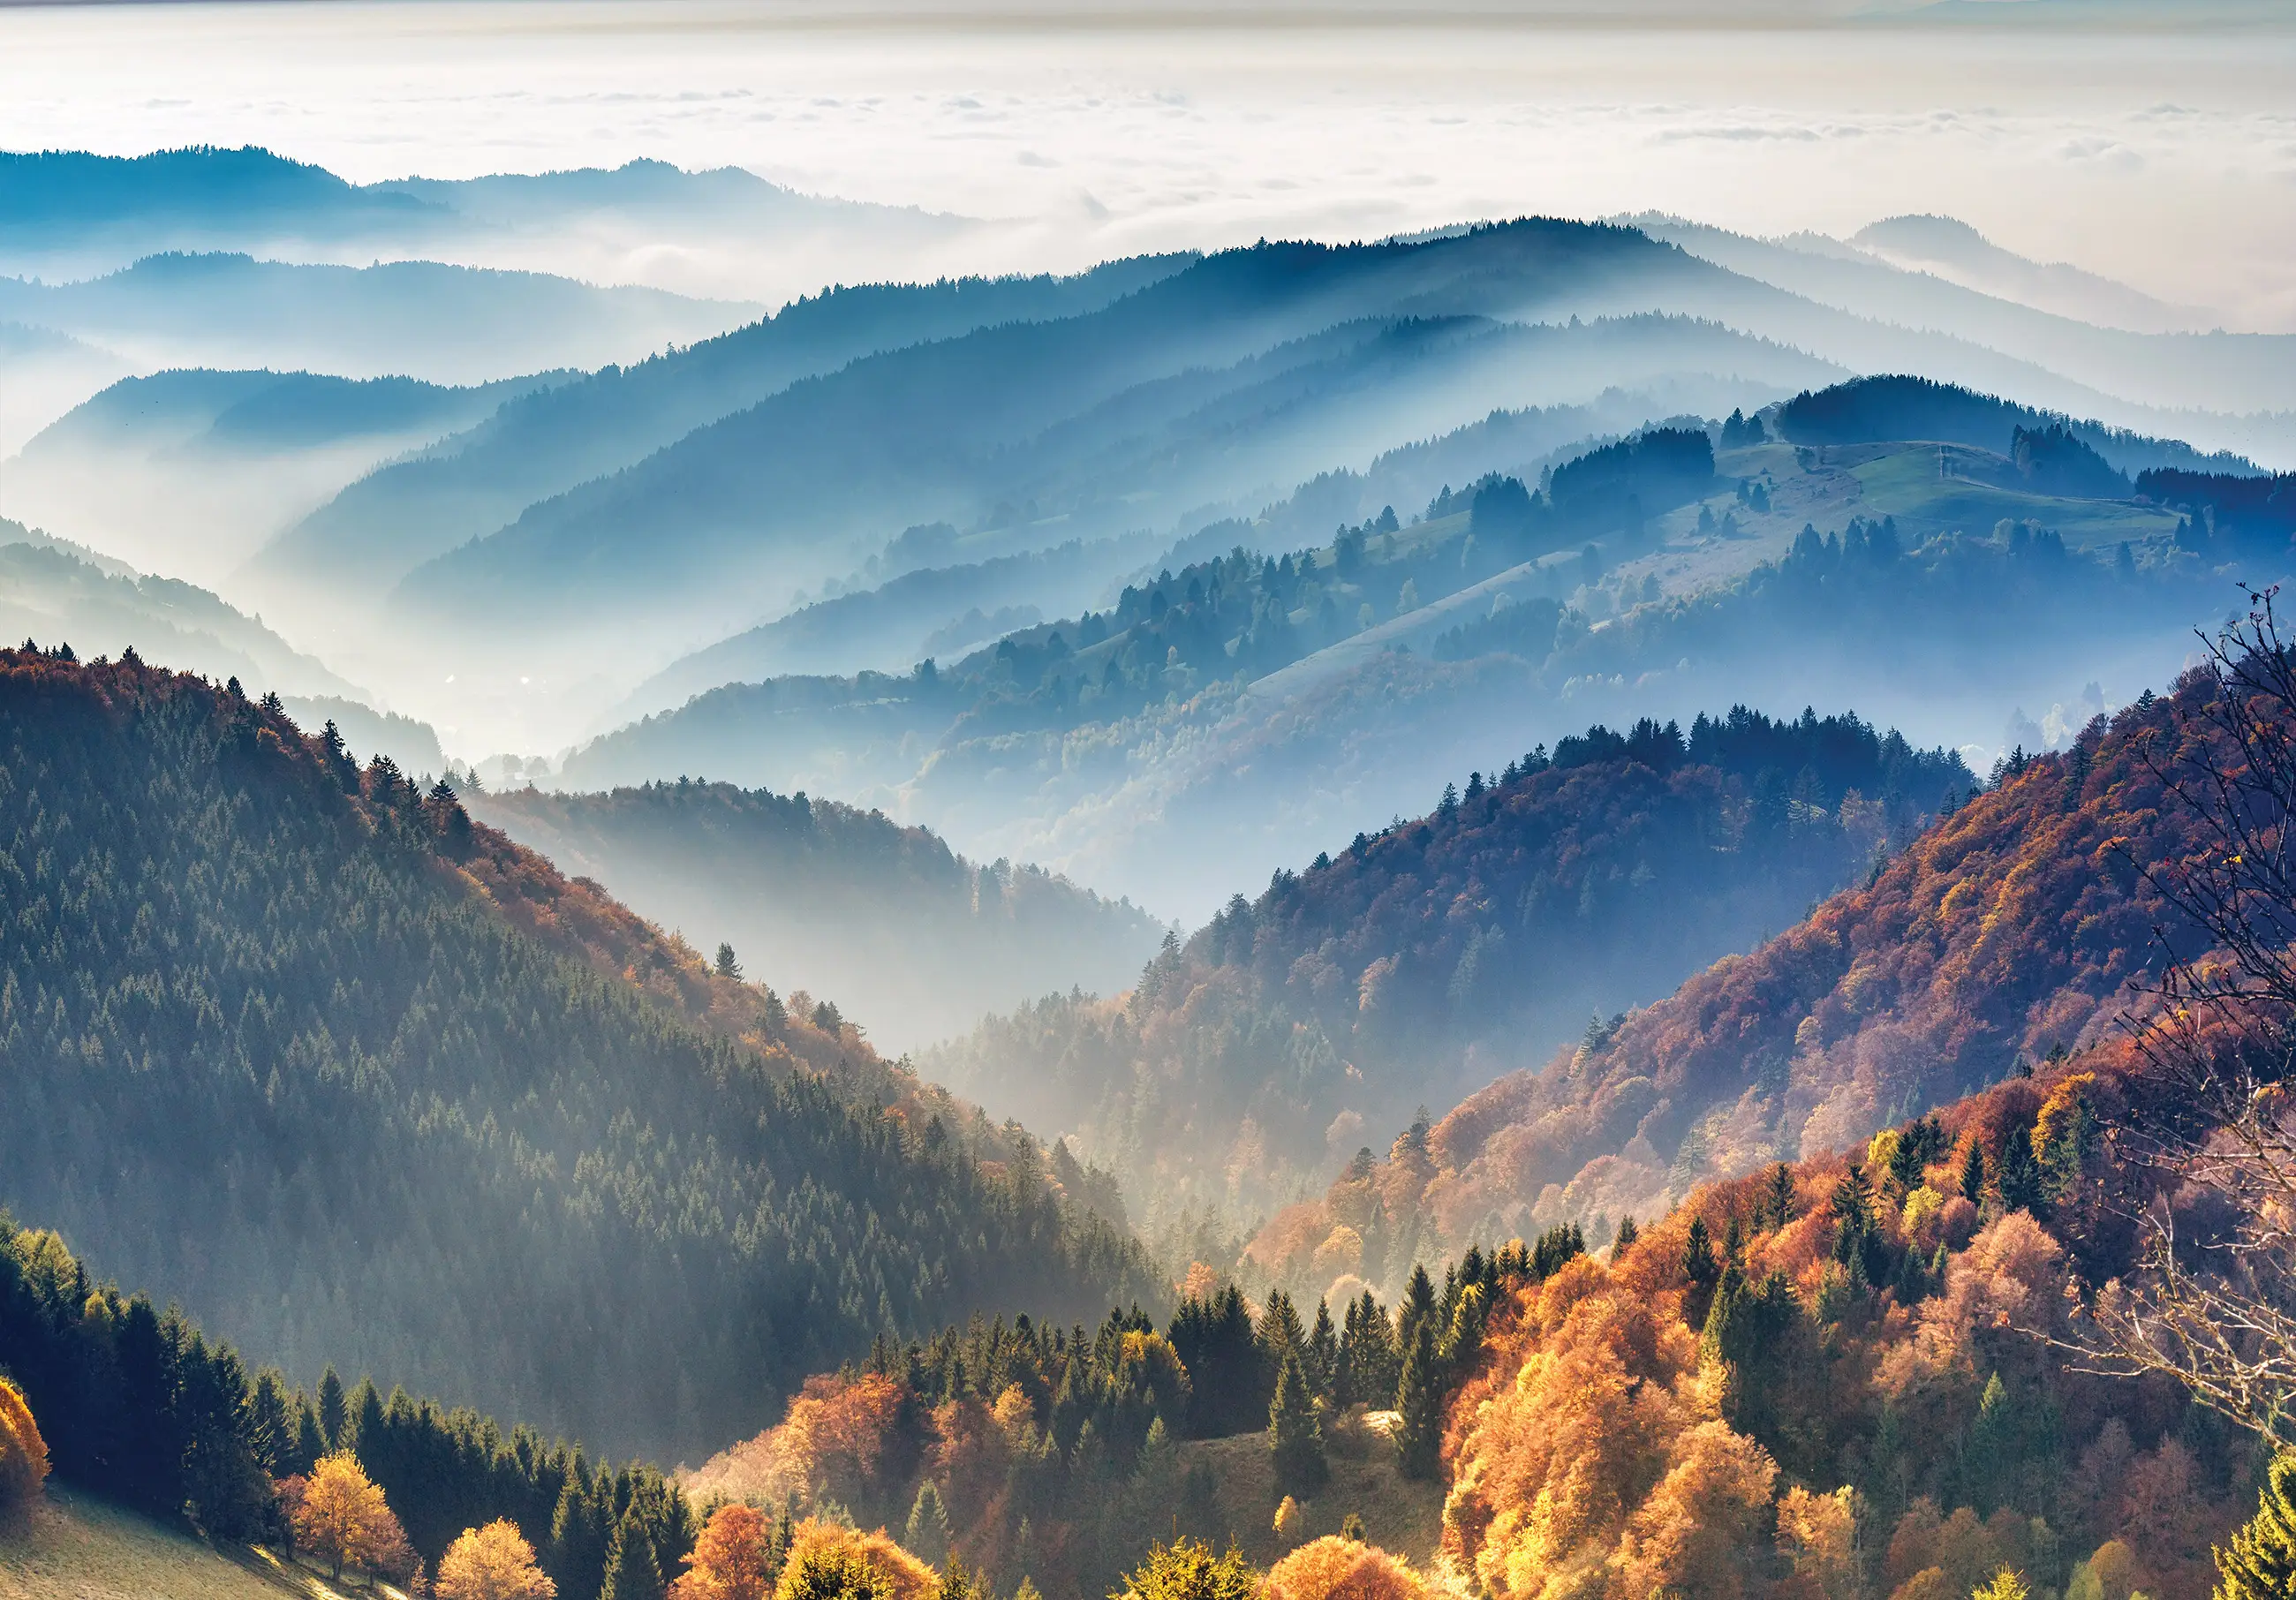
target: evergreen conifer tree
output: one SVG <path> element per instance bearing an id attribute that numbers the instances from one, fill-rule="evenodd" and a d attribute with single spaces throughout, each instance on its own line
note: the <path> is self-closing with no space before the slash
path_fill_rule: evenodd
<path id="1" fill-rule="evenodd" d="M 1794 1186 L 1792 1170 L 1787 1163 L 1780 1161 L 1771 1169 L 1765 1196 L 1765 1212 L 1772 1229 L 1782 1228 L 1793 1219 Z"/>
<path id="2" fill-rule="evenodd" d="M 286 1465 L 288 1475 L 307 1475 L 318 1460 L 328 1452 L 317 1409 L 307 1397 L 299 1399 L 292 1455 Z"/>
<path id="3" fill-rule="evenodd" d="M 1297 1351 L 1284 1352 L 1269 1414 L 1268 1436 L 1279 1490 L 1310 1497 L 1328 1478 L 1329 1467 L 1324 1456 L 1320 1419 Z"/>
<path id="4" fill-rule="evenodd" d="M 1973 1204 L 1982 1206 L 1988 1181 L 1988 1165 L 1981 1141 L 1972 1132 L 1967 1143 L 1959 1179 L 1959 1194 Z"/>
<path id="5" fill-rule="evenodd" d="M 2002 1138 L 1997 1182 L 2005 1210 L 2027 1210 L 2038 1219 L 2046 1221 L 2047 1211 L 2046 1194 L 2046 1176 L 2033 1151 L 2030 1139 L 2024 1132 L 2013 1129 Z"/>
<path id="6" fill-rule="evenodd" d="M 1702 1216 L 1693 1216 L 1687 1230 L 1683 1256 L 1683 1270 L 1688 1284 L 1683 1309 L 1685 1320 L 1702 1328 L 1710 1310 L 1714 1290 L 1722 1270 L 1714 1251 L 1710 1232 Z"/>
<path id="7" fill-rule="evenodd" d="M 363 1378 L 360 1385 L 348 1400 L 348 1438 L 338 1440 L 338 1448 L 359 1452 L 364 1448 L 372 1448 L 382 1440 L 384 1409 L 381 1397 L 371 1378 Z"/>
<path id="8" fill-rule="evenodd" d="M 334 1368 L 330 1364 L 323 1373 L 318 1390 L 317 1420 L 324 1448 L 321 1454 L 340 1448 L 344 1441 L 343 1432 L 347 1414 L 344 1388 Z"/>
<path id="9" fill-rule="evenodd" d="M 664 1600 L 665 1586 L 651 1537 L 633 1507 L 619 1522 L 609 1551 L 600 1600 Z"/>
<path id="10" fill-rule="evenodd" d="M 1406 1477 L 1424 1480 L 1435 1477 L 1439 1463 L 1441 1399 L 1431 1319 L 1423 1318 L 1419 1323 L 1404 1360 L 1396 1404 L 1400 1415 L 1398 1439 L 1401 1469 Z"/>
<path id="11" fill-rule="evenodd" d="M 1340 1349 L 1327 1301 L 1319 1298 L 1316 1321 L 1302 1355 L 1302 1365 L 1313 1392 L 1320 1399 L 1335 1401 L 1340 1371 Z"/>
<path id="12" fill-rule="evenodd" d="M 558 1587 L 559 1600 L 598 1600 L 607 1554 L 608 1527 L 584 1468 L 566 1479 L 554 1513 L 545 1568 Z"/>
<path id="13" fill-rule="evenodd" d="M 2219 1576 L 2215 1600 L 2280 1600 L 2296 1591 L 2296 1453 L 2283 1452 L 2271 1463 L 2259 1494 L 2258 1514 L 2234 1534 L 2228 1547 L 2219 1547 L 2213 1552 Z"/>
<path id="14" fill-rule="evenodd" d="M 906 1548 L 931 1564 L 940 1565 L 948 1554 L 950 1531 L 945 1506 L 935 1481 L 929 1476 L 922 1480 L 912 1506 L 901 1542 Z"/>

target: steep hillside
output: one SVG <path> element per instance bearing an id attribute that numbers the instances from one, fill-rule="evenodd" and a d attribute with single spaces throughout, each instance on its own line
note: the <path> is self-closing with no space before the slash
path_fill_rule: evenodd
<path id="1" fill-rule="evenodd" d="M 299 1589 L 234 1561 L 190 1533 L 163 1526 L 86 1495 L 52 1489 L 46 1502 L 13 1526 L 0 1530 L 0 1600 L 49 1600 L 67 1594 L 78 1600 L 289 1600 Z"/>
<path id="2" fill-rule="evenodd" d="M 53 1223 L 136 1282 L 203 1307 L 217 1333 L 305 1374 L 323 1358 L 379 1371 L 619 1448 L 642 1444 L 668 1455 L 763 1409 L 800 1373 L 852 1356 L 884 1328 L 931 1326 L 971 1306 L 1020 1298 L 1091 1313 L 1114 1295 L 1153 1294 L 1134 1246 L 1043 1187 L 1028 1136 L 997 1130 L 882 1062 L 827 1008 L 793 1018 L 773 990 L 726 977 L 606 897 L 471 821 L 447 791 L 421 793 L 386 760 L 359 769 L 272 706 L 136 661 L 87 665 L 17 650 L 0 656 L 0 862 L 12 915 L 0 938 L 0 1202 Z"/>
<path id="3" fill-rule="evenodd" d="M 1250 496 L 1395 443 L 1460 425 L 1500 406 L 1554 403 L 1684 371 L 1737 372 L 1757 405 L 1778 388 L 1836 377 L 1840 369 L 1688 319 L 1647 318 L 1575 330 L 1509 327 L 1468 313 L 1553 296 L 1663 269 L 1668 260 L 1644 241 L 1640 261 L 1607 261 L 1631 245 L 1563 238 L 1517 242 L 1525 259 L 1495 288 L 1473 275 L 1480 262 L 1364 264 L 1275 248 L 1204 261 L 1087 316 L 996 328 L 864 360 L 716 423 L 620 474 L 530 508 L 508 528 L 408 576 L 398 594 L 410 619 L 467 617 L 482 604 L 537 636 L 604 613 L 653 624 L 665 611 L 710 619 L 783 604 L 793 581 L 848 570 L 903 526 L 940 520 L 968 529 L 1016 517 L 1059 537 L 1119 532 Z"/>
<path id="4" fill-rule="evenodd" d="M 1108 1002 L 1054 995 L 923 1059 L 926 1074 L 1043 1127 L 1073 1130 L 1144 1194 L 1267 1208 L 1426 1104 L 1448 1104 L 1502 1070 L 1580 1031 L 1590 1011 L 1608 1013 L 1663 991 L 1717 954 L 1756 941 L 1915 833 L 1924 818 L 1975 782 L 1956 756 L 1915 751 L 1851 717 L 1777 722 L 1743 709 L 1681 729 L 1644 722 L 1624 736 L 1600 726 L 1447 790 L 1436 809 L 1276 876 L 1255 903 L 1238 896 L 1185 945 L 1168 944 L 1129 995 Z M 1410 1218 L 1366 1239 L 1351 1269 L 1382 1282 L 1413 1259 Z"/>
<path id="5" fill-rule="evenodd" d="M 986 1013 L 1073 986 L 1103 992 L 1126 984 L 1153 951 L 1162 931 L 1150 916 L 1031 866 L 968 862 L 931 833 L 830 801 L 683 779 L 589 796 L 519 791 L 466 796 L 472 812 L 569 870 L 595 878 L 639 912 L 709 948 L 729 941 L 742 964 L 792 988 L 831 998 L 855 1021 L 865 1021 L 879 1048 L 903 1051 L 971 1029 Z"/>
<path id="6" fill-rule="evenodd" d="M 1632 1013 L 1540 1069 L 1510 1073 L 1464 1101 L 1394 1165 L 1389 1203 L 1445 1239 L 1662 1206 L 1705 1178 L 1739 1175 L 1776 1159 L 1844 1147 L 1889 1122 L 2108 1036 L 2134 997 L 2129 986 L 2159 963 L 2156 933 L 2178 942 L 2182 926 L 2143 871 L 2194 848 L 2190 812 L 2164 806 L 2156 767 L 2202 737 L 2188 719 L 2209 691 L 2196 680 L 2089 723 L 2064 754 L 2009 760 L 1992 786 L 1912 841 L 1865 885 L 1837 895 L 1793 928 L 1748 954 L 1726 958 L 1659 1004 Z M 1305 1270 L 1320 1215 L 1310 1206 L 1258 1247 L 1279 1272 Z"/>
<path id="7" fill-rule="evenodd" d="M 867 670 L 903 673 L 922 660 L 966 655 L 1007 634 L 1087 604 L 1105 583 L 1155 553 L 1155 542 L 1140 537 L 1068 542 L 1050 549 L 954 564 L 945 558 L 995 546 L 995 533 L 964 541 L 947 524 L 912 528 L 887 554 L 941 558 L 871 588 L 822 600 L 682 658 L 639 685 L 614 715 L 618 722 L 674 708 L 721 685 L 806 674 L 846 675 Z"/>
<path id="8" fill-rule="evenodd" d="M 2210 1556 L 2254 1510 L 2264 1451 L 2171 1382 L 2108 1376 L 2050 1342 L 2084 1339 L 2084 1291 L 2136 1266 L 2127 1212 L 2152 1194 L 2146 1174 L 2120 1163 L 2102 1133 L 2143 1091 L 2109 1058 L 2011 1084 L 1880 1136 L 1872 1146 L 1705 1188 L 1630 1244 L 1496 1295 L 1445 1423 L 1445 1552 L 1497 1600 L 1577 1592 L 1836 1596 L 1842 1600 L 1917 1600 L 1979 1592 L 2006 1569 L 2030 1591 L 2202 1600 L 2217 1576 Z"/>

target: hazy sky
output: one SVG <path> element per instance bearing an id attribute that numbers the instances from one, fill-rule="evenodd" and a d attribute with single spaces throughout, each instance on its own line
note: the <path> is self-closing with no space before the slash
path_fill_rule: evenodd
<path id="1" fill-rule="evenodd" d="M 260 143 L 359 178 L 546 168 L 654 155 L 688 167 L 735 164 L 813 191 L 1029 221 L 1046 261 L 1300 232 L 1343 238 L 1529 210 L 1593 216 L 1652 207 L 1746 230 L 1846 232 L 1893 212 L 1949 211 L 2027 255 L 2078 261 L 2165 297 L 2220 308 L 2236 325 L 2296 327 L 2296 29 L 1603 27 L 1467 15 L 1220 13 L 1151 23 L 1135 10 L 1083 21 L 1014 12 L 820 15 L 695 0 L 422 4 L 0 9 L 0 145 L 134 152 L 191 142 Z"/>

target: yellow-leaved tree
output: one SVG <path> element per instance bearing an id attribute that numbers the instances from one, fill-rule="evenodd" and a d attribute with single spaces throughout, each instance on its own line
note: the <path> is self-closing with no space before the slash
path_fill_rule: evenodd
<path id="1" fill-rule="evenodd" d="M 0 1377 L 0 1512 L 12 1512 L 39 1497 L 50 1467 L 45 1445 L 31 1412 L 20 1390 L 12 1382 Z"/>
<path id="2" fill-rule="evenodd" d="M 458 1537 L 440 1559 L 433 1591 L 438 1600 L 554 1600 L 557 1586 L 537 1564 L 534 1550 L 513 1522 L 500 1518 L 481 1528 L 469 1529 Z"/>
<path id="3" fill-rule="evenodd" d="M 290 1511 L 296 1546 L 329 1562 L 332 1576 L 339 1580 L 347 1562 L 373 1572 L 406 1547 L 405 1537 L 381 1489 L 369 1480 L 353 1454 L 340 1450 L 319 1460 Z"/>

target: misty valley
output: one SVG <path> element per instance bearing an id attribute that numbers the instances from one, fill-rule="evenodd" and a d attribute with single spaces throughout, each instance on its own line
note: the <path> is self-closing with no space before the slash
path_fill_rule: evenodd
<path id="1" fill-rule="evenodd" d="M 1931 209 L 1934 176 L 1862 152 L 1856 218 L 1816 192 L 1763 62 L 1824 55 L 1883 79 L 1893 50 L 1909 140 L 1938 56 L 1997 90 L 2030 48 L 2144 120 L 2186 82 L 2160 41 L 2282 61 L 2286 20 L 2267 4 L 1529 5 L 1466 21 L 1403 4 L 1340 21 L 624 6 L 127 6 L 118 16 L 0 12 L 0 34 L 127 119 L 86 149 L 0 131 L 0 1600 L 2286 1600 L 2296 1596 L 2296 293 L 2284 258 L 2232 269 L 2124 233 L 2161 193 L 2155 148 L 2045 158 L 2080 171 L 2005 232 L 1988 163 L 2029 105 L 1938 110 L 1921 146 L 1967 189 L 1970 219 Z M 1647 138 L 1602 207 L 1567 203 L 1527 166 L 1488 210 L 1364 200 L 1377 116 L 1302 94 L 1282 53 L 1368 49 L 1407 79 L 1426 41 L 1619 51 L 1598 105 L 1463 70 L 1421 153 L 1518 139 L 1527 161 L 1642 95 Z M 1647 204 L 1690 94 L 1744 144 L 1697 216 Z M 1004 41 L 1042 84 L 979 91 L 918 41 Z M 875 140 L 878 181 L 834 192 L 806 117 Z M 1192 88 L 1128 99 L 1107 62 L 1134 45 Z M 768 86 L 758 39 L 823 74 L 802 114 Z M 1295 200 L 1283 166 L 1333 128 L 1322 201 Z M 229 70 L 149 39 L 241 38 Z M 60 103 L 27 98 L 10 126 L 74 127 Z M 723 160 L 664 160 L 705 127 Z"/>

